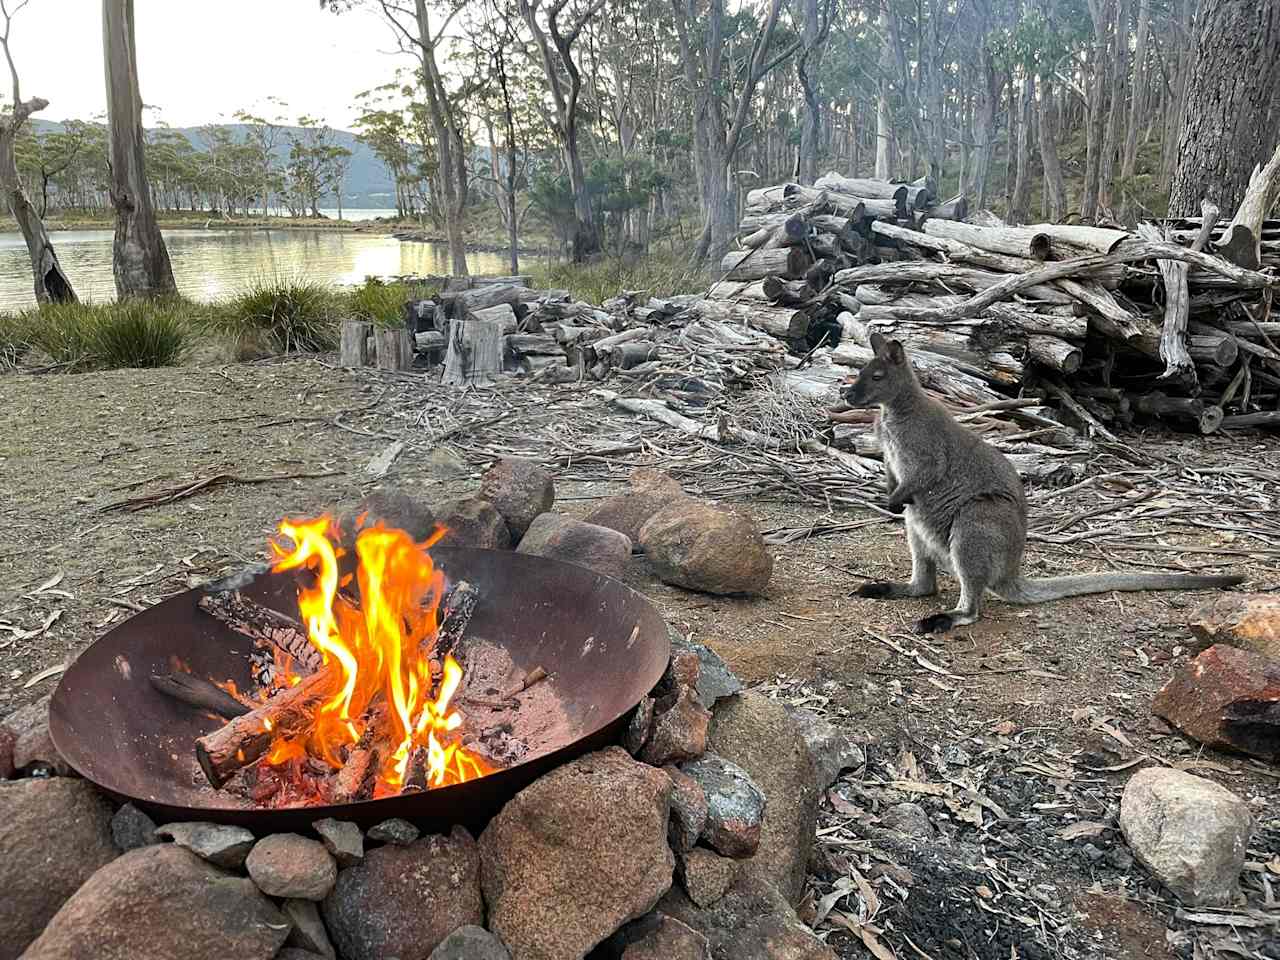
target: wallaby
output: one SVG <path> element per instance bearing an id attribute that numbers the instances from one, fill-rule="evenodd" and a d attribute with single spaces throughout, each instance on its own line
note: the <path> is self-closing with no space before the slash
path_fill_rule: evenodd
<path id="1" fill-rule="evenodd" d="M 858 407 L 880 407 L 876 428 L 882 447 L 888 490 L 887 509 L 904 516 L 913 565 L 910 583 L 865 583 L 856 594 L 872 598 L 922 597 L 936 595 L 938 565 L 959 579 L 961 590 L 957 608 L 921 619 L 915 629 L 920 633 L 942 632 L 978 621 L 985 590 L 1011 603 L 1032 604 L 1074 596 L 1113 591 L 1178 590 L 1228 587 L 1243 582 L 1241 576 L 1140 573 L 1102 573 L 1031 580 L 1020 575 L 1027 525 L 1027 503 L 1021 479 L 1006 456 L 958 423 L 944 406 L 924 393 L 900 342 L 871 334 L 874 356 L 844 393 L 845 402 Z"/>

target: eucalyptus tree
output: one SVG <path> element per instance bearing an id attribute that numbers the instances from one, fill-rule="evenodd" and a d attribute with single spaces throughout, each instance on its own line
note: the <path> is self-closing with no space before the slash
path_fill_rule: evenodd
<path id="1" fill-rule="evenodd" d="M 60 263 L 42 220 L 43 212 L 37 212 L 30 202 L 19 176 L 16 153 L 17 140 L 30 116 L 48 106 L 48 101 L 38 96 L 24 102 L 21 97 L 20 81 L 10 44 L 12 17 L 27 5 L 28 0 L 19 0 L 10 11 L 11 0 L 0 0 L 0 15 L 4 22 L 0 41 L 11 76 L 11 105 L 7 116 L 0 117 L 0 186 L 26 244 L 33 271 L 34 294 L 38 303 L 77 301 L 75 292 Z"/>

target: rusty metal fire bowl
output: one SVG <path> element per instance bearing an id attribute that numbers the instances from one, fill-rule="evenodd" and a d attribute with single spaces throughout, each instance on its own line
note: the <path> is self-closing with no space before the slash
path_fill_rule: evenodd
<path id="1" fill-rule="evenodd" d="M 202 820 L 241 825 L 265 832 L 301 829 L 320 818 L 335 817 L 368 826 L 391 817 L 405 817 L 433 830 L 453 824 L 481 827 L 508 799 L 539 776 L 581 754 L 616 741 L 629 712 L 658 682 L 670 658 L 666 621 L 643 596 L 618 581 L 573 564 L 518 553 L 460 548 L 437 548 L 431 554 L 450 579 L 466 579 L 479 589 L 481 598 L 467 633 L 502 646 L 518 669 L 545 668 L 564 717 L 519 764 L 464 783 L 414 793 L 339 805 L 315 805 L 268 809 L 254 806 L 207 785 L 192 757 L 194 740 L 220 724 L 219 720 L 158 694 L 149 681 L 151 674 L 166 671 L 177 656 L 197 675 L 235 680 L 242 690 L 253 687 L 250 657 L 254 644 L 198 610 L 199 589 L 179 594 L 127 620 L 100 638 L 66 671 L 52 699 L 49 724 L 55 745 L 74 769 L 112 795 L 131 801 L 165 821 Z M 280 612 L 296 614 L 295 582 L 284 575 L 264 574 L 242 593 Z"/>

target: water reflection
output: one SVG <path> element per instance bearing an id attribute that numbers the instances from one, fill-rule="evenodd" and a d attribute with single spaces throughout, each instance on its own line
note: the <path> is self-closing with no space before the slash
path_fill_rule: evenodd
<path id="1" fill-rule="evenodd" d="M 208 301 L 236 293 L 250 280 L 265 277 L 300 277 L 330 283 L 356 283 L 371 275 L 446 274 L 450 271 L 447 249 L 441 244 L 403 243 L 388 237 L 326 231 L 189 229 L 164 231 L 178 289 L 193 299 Z M 59 231 L 50 236 L 65 270 L 82 300 L 105 301 L 115 298 L 111 261 L 112 230 Z M 30 262 L 20 233 L 0 233 L 0 310 L 28 307 L 34 303 Z M 503 274 L 509 271 L 505 254 L 470 253 L 467 268 L 474 274 Z"/>

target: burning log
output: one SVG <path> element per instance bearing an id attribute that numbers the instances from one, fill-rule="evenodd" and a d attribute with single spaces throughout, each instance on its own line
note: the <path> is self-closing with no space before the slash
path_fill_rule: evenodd
<path id="1" fill-rule="evenodd" d="M 248 713 L 251 708 L 212 682 L 198 677 L 193 674 L 179 671 L 172 674 L 154 674 L 150 676 L 150 683 L 155 690 L 165 696 L 201 710 L 211 711 L 229 719 Z"/>
<path id="2" fill-rule="evenodd" d="M 303 672 L 314 673 L 322 664 L 322 655 L 311 643 L 304 629 L 294 618 L 245 598 L 237 589 L 202 595 L 197 602 L 198 607 L 233 631 L 253 640 L 256 645 L 273 649 L 288 657 Z"/>
<path id="3" fill-rule="evenodd" d="M 434 659 L 442 660 L 447 655 L 458 649 L 462 638 L 472 618 L 479 599 L 479 590 L 467 581 L 456 581 L 442 602 L 440 618 L 431 654 Z"/>
<path id="4" fill-rule="evenodd" d="M 210 785 L 219 790 L 238 771 L 262 758 L 268 751 L 274 739 L 296 736 L 310 727 L 315 712 L 324 700 L 331 695 L 340 682 L 341 673 L 336 664 L 329 664 L 272 697 L 260 706 L 231 720 L 222 727 L 196 740 L 196 757 Z"/>
<path id="5" fill-rule="evenodd" d="M 379 699 L 377 703 L 366 709 L 363 722 L 363 730 L 359 739 L 348 751 L 343 763 L 334 780 L 331 799 L 336 803 L 346 803 L 370 798 L 373 792 L 382 751 L 381 732 L 387 716 L 385 701 Z"/>

